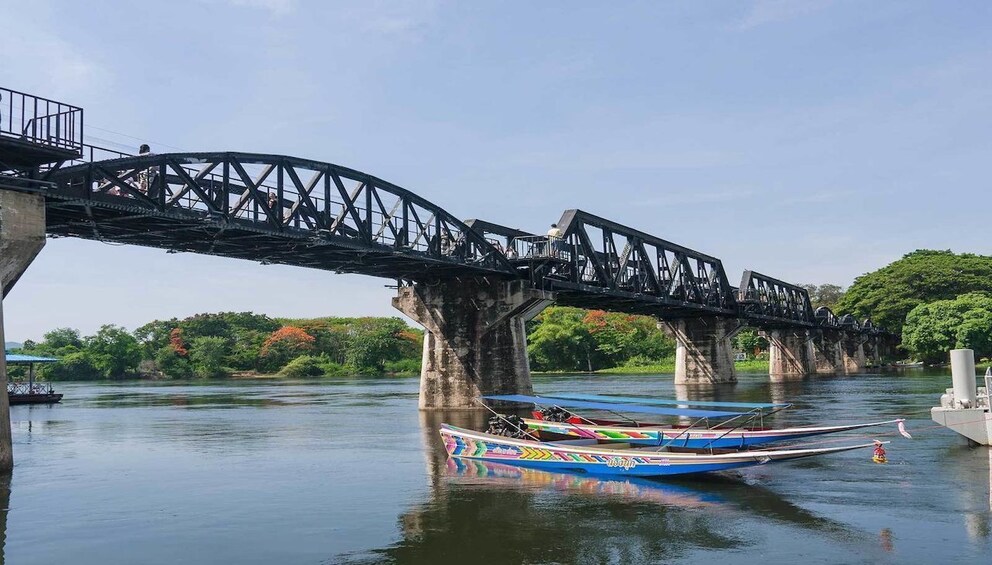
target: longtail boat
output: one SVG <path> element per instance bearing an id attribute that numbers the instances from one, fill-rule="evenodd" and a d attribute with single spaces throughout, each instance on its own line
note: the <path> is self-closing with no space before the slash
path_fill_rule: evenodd
<path id="1" fill-rule="evenodd" d="M 668 447 L 640 446 L 616 442 L 601 443 L 595 439 L 582 439 L 546 442 L 534 439 L 514 438 L 469 430 L 441 423 L 440 433 L 449 457 L 474 459 L 548 470 L 574 471 L 600 475 L 618 475 L 654 477 L 729 470 L 859 449 L 874 448 L 877 443 L 871 443 L 824 448 L 791 448 L 775 450 L 736 451 L 727 453 L 673 452 Z"/>
<path id="2" fill-rule="evenodd" d="M 601 395 L 564 395 L 552 397 L 521 395 L 492 395 L 483 398 L 490 400 L 531 404 L 552 408 L 555 419 L 546 418 L 547 411 L 533 411 L 533 418 L 522 418 L 527 428 L 541 433 L 543 438 L 571 437 L 688 449 L 745 449 L 754 446 L 893 424 L 902 425 L 903 419 L 841 425 L 777 428 L 747 425 L 766 416 L 761 410 L 770 408 L 774 412 L 791 405 L 776 404 L 704 402 L 628 397 L 613 397 Z M 619 415 L 624 412 L 677 416 L 694 420 L 688 424 L 668 424 L 583 417 L 569 412 L 564 408 L 578 408 L 611 412 Z M 647 406 L 647 403 L 687 406 L 697 404 L 738 408 L 736 411 L 695 409 L 691 408 Z M 636 401 L 640 404 L 633 404 L 623 401 Z"/>

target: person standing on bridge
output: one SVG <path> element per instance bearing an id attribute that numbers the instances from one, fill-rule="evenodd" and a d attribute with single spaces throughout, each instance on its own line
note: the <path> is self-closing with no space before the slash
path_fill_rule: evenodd
<path id="1" fill-rule="evenodd" d="M 154 181 L 155 173 L 152 168 L 148 168 L 141 171 L 138 175 L 139 184 L 138 188 L 141 193 L 151 196 L 149 192 Z M 153 155 L 148 144 L 142 144 L 139 148 L 139 157 L 145 157 Z"/>
<path id="2" fill-rule="evenodd" d="M 548 252 L 549 256 L 555 257 L 559 255 L 563 248 L 562 243 L 563 232 L 557 225 L 556 223 L 553 223 L 547 234 L 548 236 Z"/>

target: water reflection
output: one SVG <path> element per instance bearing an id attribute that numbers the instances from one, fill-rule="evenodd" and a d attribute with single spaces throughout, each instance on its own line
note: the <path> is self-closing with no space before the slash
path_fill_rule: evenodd
<path id="1" fill-rule="evenodd" d="M 683 557 L 699 549 L 744 549 L 756 543 L 752 536 L 727 526 L 726 520 L 742 514 L 814 532 L 864 553 L 892 547 L 891 535 L 880 544 L 878 534 L 866 532 L 810 512 L 755 482 L 756 478 L 728 473 L 661 481 L 632 477 L 598 477 L 577 473 L 543 471 L 496 463 L 448 458 L 436 429 L 441 421 L 479 429 L 488 414 L 467 412 L 422 413 L 420 419 L 430 487 L 430 499 L 411 508 L 400 517 L 402 540 L 389 546 L 359 555 L 339 556 L 330 562 L 365 563 L 534 563 L 538 562 L 577 563 L 655 562 Z"/>
<path id="2" fill-rule="evenodd" d="M 964 523 L 969 539 L 974 542 L 978 542 L 989 539 L 992 534 L 992 447 L 978 446 L 975 450 L 984 450 L 988 452 L 989 477 L 988 490 L 988 499 L 979 502 L 976 491 L 970 488 L 963 488 L 959 494 L 962 499 L 962 503 L 967 507 L 974 508 L 964 513 Z M 959 470 L 959 476 L 966 485 L 972 474 L 960 471 L 968 469 L 963 465 L 955 465 L 955 469 Z"/>
<path id="3" fill-rule="evenodd" d="M 11 474 L 0 474 L 0 565 L 5 564 L 5 556 L 8 512 L 9 513 Z"/>

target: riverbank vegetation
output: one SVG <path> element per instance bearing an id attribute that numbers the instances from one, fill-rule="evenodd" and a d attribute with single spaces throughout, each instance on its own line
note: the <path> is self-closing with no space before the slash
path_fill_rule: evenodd
<path id="1" fill-rule="evenodd" d="M 979 358 L 992 357 L 992 346 L 989 342 L 992 331 L 992 257 L 966 253 L 956 254 L 951 251 L 917 250 L 882 268 L 857 278 L 837 304 L 837 313 L 853 313 L 859 320 L 869 316 L 877 325 L 902 334 L 902 347 L 911 358 L 930 363 L 946 362 L 949 349 L 964 347 L 973 349 Z"/>
<path id="2" fill-rule="evenodd" d="M 343 318 L 283 319 L 247 312 L 198 314 L 189 318 L 153 321 L 132 332 L 113 325 L 104 326 L 92 336 L 82 336 L 76 329 L 62 328 L 46 333 L 42 342 L 24 342 L 21 352 L 58 357 L 61 361 L 41 368 L 42 376 L 52 380 L 80 380 L 134 378 L 217 378 L 274 375 L 296 378 L 364 374 L 417 374 L 420 369 L 423 333 L 398 318 Z M 847 291 L 836 285 L 806 285 L 814 307 L 827 306 L 839 315 L 850 313 L 861 319 L 870 316 L 877 325 L 903 334 L 902 346 L 909 356 L 928 362 L 944 362 L 949 348 L 971 347 L 979 357 L 992 357 L 992 257 L 943 251 L 918 250 L 872 273 L 858 277 Z M 527 323 L 528 349 L 532 370 L 540 372 L 671 373 L 674 369 L 675 343 L 652 317 L 552 306 Z M 742 371 L 767 371 L 767 342 L 754 328 L 747 328 L 734 337 L 734 348 L 747 358 L 736 366 Z M 16 379 L 18 369 L 12 366 L 11 373 Z"/>
<path id="3" fill-rule="evenodd" d="M 131 332 L 113 325 L 104 326 L 92 336 L 82 336 L 78 330 L 63 327 L 46 333 L 42 342 L 25 342 L 22 352 L 59 358 L 59 362 L 39 368 L 42 377 L 52 380 L 87 380 L 141 378 L 170 378 L 177 379 L 247 377 L 263 375 L 297 378 L 354 375 L 410 375 L 420 373 L 423 331 L 409 327 L 399 318 L 349 318 L 279 319 L 248 312 L 198 314 L 184 319 L 155 320 Z M 533 370 L 547 372 L 586 372 L 640 373 L 673 372 L 675 344 L 651 317 L 551 306 L 528 324 L 529 353 Z M 751 329 L 740 332 L 734 341 L 737 348 L 763 358 L 767 342 Z"/>
<path id="4" fill-rule="evenodd" d="M 219 378 L 265 374 L 292 377 L 331 375 L 419 373 L 423 332 L 409 327 L 399 318 L 349 318 L 277 319 L 255 313 L 229 313 L 197 314 L 185 319 L 157 320 L 144 325 L 132 333 L 115 326 L 104 326 L 95 335 L 82 337 L 76 329 L 62 328 L 46 333 L 41 343 L 25 342 L 22 352 L 57 357 L 61 361 L 41 368 L 42 375 L 52 380 L 82 380 L 136 378 Z"/>

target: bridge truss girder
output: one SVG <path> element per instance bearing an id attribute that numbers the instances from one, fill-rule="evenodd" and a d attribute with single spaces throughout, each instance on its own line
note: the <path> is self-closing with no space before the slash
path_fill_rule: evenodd
<path id="1" fill-rule="evenodd" d="M 193 252 L 408 280 L 428 280 L 466 274 L 514 276 L 516 271 L 499 251 L 473 230 L 441 208 L 407 190 L 367 174 L 337 165 L 283 156 L 225 152 L 221 153 L 154 154 L 52 168 L 43 175 L 54 187 L 43 191 L 47 199 L 49 233 L 54 236 L 71 236 L 163 248 L 175 252 Z"/>
<path id="2" fill-rule="evenodd" d="M 530 275 L 535 283 L 557 293 L 559 302 L 574 306 L 598 308 L 669 318 L 705 315 L 732 316 L 737 312 L 733 294 L 720 260 L 603 218 L 578 210 L 567 210 L 557 225 L 564 232 L 560 241 L 549 241 L 543 263 L 533 265 Z"/>
<path id="3" fill-rule="evenodd" d="M 738 302 L 742 317 L 747 319 L 750 325 L 766 329 L 787 328 L 810 328 L 816 326 L 816 320 L 807 289 L 753 271 L 747 270 L 743 275 L 738 291 Z"/>

